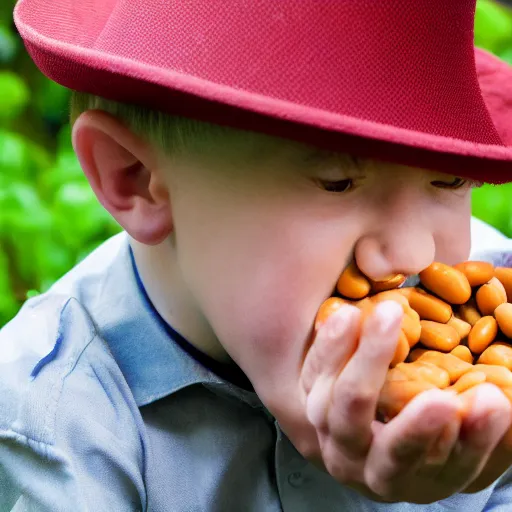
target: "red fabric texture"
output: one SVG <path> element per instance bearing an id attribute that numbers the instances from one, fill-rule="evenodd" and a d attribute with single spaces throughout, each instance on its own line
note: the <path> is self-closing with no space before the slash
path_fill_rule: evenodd
<path id="1" fill-rule="evenodd" d="M 484 50 L 476 50 L 476 66 L 480 85 L 487 107 L 491 114 L 492 119 L 503 142 L 508 146 L 512 147 L 512 67 Z"/>
<path id="2" fill-rule="evenodd" d="M 476 60 L 501 72 L 483 72 L 489 98 L 484 101 L 476 73 L 473 34 L 475 0 L 323 0 L 218 0 L 206 3 L 178 0 L 20 0 L 15 11 L 15 21 L 32 57 L 43 73 L 66 87 L 211 122 L 277 135 L 333 149 L 451 173 L 496 183 L 512 181 L 512 148 L 504 147 L 499 134 L 512 146 L 509 136 L 512 112 L 510 84 L 512 75 L 510 67 L 481 52 Z M 506 82 L 507 99 L 503 99 L 502 85 Z"/>

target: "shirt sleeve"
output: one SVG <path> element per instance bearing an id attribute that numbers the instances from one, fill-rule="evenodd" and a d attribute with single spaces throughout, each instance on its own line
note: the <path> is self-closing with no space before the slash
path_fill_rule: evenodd
<path id="1" fill-rule="evenodd" d="M 475 259 L 480 255 L 484 255 L 494 253 L 500 253 L 504 254 L 512 252 L 512 240 L 496 229 L 479 219 L 472 217 L 471 222 L 471 258 Z"/>
<path id="2" fill-rule="evenodd" d="M 52 318 L 56 311 L 43 307 L 32 313 L 26 309 L 9 325 L 0 331 L 0 512 L 85 512 L 138 511 L 147 510 L 143 474 L 144 459 L 140 433 L 141 420 L 136 405 L 131 402 L 129 389 L 106 346 L 94 331 L 92 323 L 76 301 L 71 300 L 63 307 L 55 331 L 45 319 Z M 38 336 L 50 336 L 50 341 L 33 340 Z M 27 328 L 28 324 L 39 328 Z"/>
<path id="3" fill-rule="evenodd" d="M 491 496 L 484 509 L 484 512 L 509 512 L 512 508 L 512 467 L 499 479 L 495 487 Z"/>

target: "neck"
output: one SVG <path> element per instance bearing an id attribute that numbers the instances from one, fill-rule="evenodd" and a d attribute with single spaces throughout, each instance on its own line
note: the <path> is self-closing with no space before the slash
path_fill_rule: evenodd
<path id="1" fill-rule="evenodd" d="M 147 246 L 130 238 L 130 243 L 139 275 L 148 296 L 153 306 L 163 319 L 186 339 L 190 343 L 198 349 L 219 362 L 229 362 L 230 358 L 220 343 L 208 322 L 200 310 L 196 301 L 187 286 L 180 271 L 173 236 L 157 246 Z"/>

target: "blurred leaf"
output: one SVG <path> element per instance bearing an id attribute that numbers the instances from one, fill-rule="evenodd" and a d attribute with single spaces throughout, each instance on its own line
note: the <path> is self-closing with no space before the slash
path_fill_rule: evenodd
<path id="1" fill-rule="evenodd" d="M 37 296 L 41 294 L 40 293 L 38 290 L 28 290 L 26 294 L 26 298 L 29 299 Z"/>
<path id="2" fill-rule="evenodd" d="M 4 176 L 8 174 L 11 178 L 23 179 L 25 176 L 25 168 L 24 164 L 26 155 L 26 142 L 22 136 L 5 131 L 0 131 L 0 166 L 2 173 Z"/>
<path id="3" fill-rule="evenodd" d="M 17 134 L 5 131 L 0 131 L 0 169 L 3 176 L 18 180 L 35 179 L 37 175 L 41 170 L 50 166 L 51 160 L 50 156 L 44 148 L 32 142 Z"/>
<path id="4" fill-rule="evenodd" d="M 494 53 L 498 53 L 510 45 L 512 30 L 512 16 L 508 10 L 504 7 L 491 0 L 480 0 L 477 2 L 475 22 L 475 45 L 485 48 Z"/>
<path id="5" fill-rule="evenodd" d="M 21 77 L 14 73 L 9 71 L 0 71 L 0 118 L 12 118 L 20 114 L 29 102 L 30 98 L 29 90 L 24 81 Z"/>
<path id="6" fill-rule="evenodd" d="M 13 60 L 17 53 L 20 43 L 13 33 L 5 26 L 0 25 L 0 64 L 6 64 Z"/>
<path id="7" fill-rule="evenodd" d="M 512 228 L 511 224 L 512 216 L 512 184 L 507 184 L 499 186 L 485 185 L 481 188 L 473 191 L 472 202 L 472 207 L 473 215 L 490 224 L 498 229 L 508 236 L 512 238 Z"/>
<path id="8" fill-rule="evenodd" d="M 39 237 L 35 240 L 33 258 L 34 265 L 37 274 L 34 281 L 36 283 L 39 290 L 44 291 L 69 270 L 74 265 L 74 253 L 59 240 L 57 240 L 52 236 Z"/>
<path id="9" fill-rule="evenodd" d="M 99 235 L 111 221 L 108 213 L 101 207 L 88 182 L 84 180 L 83 182 L 72 182 L 63 184 L 57 192 L 52 210 L 55 216 L 57 229 L 67 246 L 78 251 L 85 241 L 88 241 Z"/>
<path id="10" fill-rule="evenodd" d="M 2 320 L 6 321 L 15 315 L 19 307 L 18 301 L 16 299 L 12 290 L 9 277 L 10 273 L 7 258 L 0 244 L 0 327 L 3 325 Z"/>
<path id="11" fill-rule="evenodd" d="M 57 136 L 57 151 L 60 155 L 60 153 L 68 153 L 70 152 L 74 154 L 74 151 L 72 145 L 72 132 L 70 123 L 65 123 L 61 128 Z"/>
<path id="12" fill-rule="evenodd" d="M 45 119 L 54 122 L 63 123 L 67 121 L 70 92 L 65 88 L 49 80 L 44 80 L 40 88 L 38 89 L 34 98 L 34 102 L 40 113 Z"/>
<path id="13" fill-rule="evenodd" d="M 512 44 L 511 47 L 504 51 L 499 55 L 500 58 L 512 65 Z"/>
<path id="14" fill-rule="evenodd" d="M 49 211 L 41 201 L 34 187 L 21 182 L 15 181 L 0 189 L 0 226 L 10 234 L 14 231 L 19 230 L 25 233 L 32 233 L 35 231 L 47 231 L 51 227 L 52 221 Z"/>

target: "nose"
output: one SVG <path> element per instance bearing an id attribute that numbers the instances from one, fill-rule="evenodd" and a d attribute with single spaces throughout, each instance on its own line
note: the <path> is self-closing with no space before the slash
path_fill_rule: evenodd
<path id="1" fill-rule="evenodd" d="M 412 196 L 400 198 L 395 196 L 392 204 L 379 210 L 379 215 L 375 217 L 373 227 L 362 237 L 358 241 L 355 247 L 355 258 L 357 265 L 363 273 L 372 279 L 381 279 L 392 274 L 401 273 L 408 275 L 417 274 L 433 262 L 435 255 L 435 243 L 431 225 Z"/>

